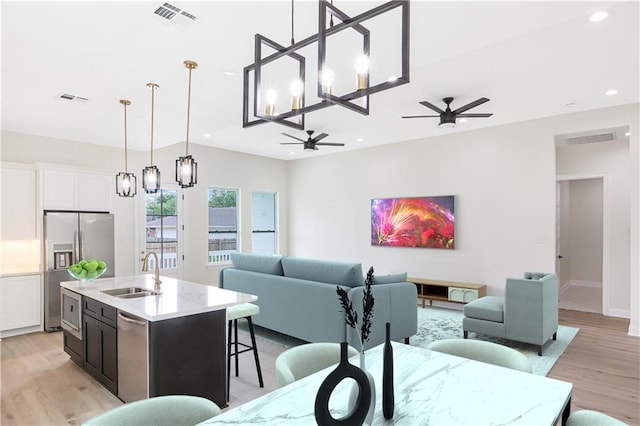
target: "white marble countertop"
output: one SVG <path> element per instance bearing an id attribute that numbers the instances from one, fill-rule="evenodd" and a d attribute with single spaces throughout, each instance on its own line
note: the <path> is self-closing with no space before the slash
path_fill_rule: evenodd
<path id="1" fill-rule="evenodd" d="M 154 290 L 154 278 L 152 274 L 139 275 L 110 278 L 102 278 L 91 282 L 71 281 L 63 281 L 60 285 L 65 288 L 150 321 L 157 321 L 223 309 L 236 304 L 256 301 L 258 296 L 227 290 L 212 286 L 180 280 L 173 278 L 161 276 L 161 294 L 157 295 L 134 298 L 120 298 L 103 293 L 104 290 L 132 287 L 137 287 Z"/>
<path id="2" fill-rule="evenodd" d="M 389 420 L 383 419 L 382 407 L 382 344 L 366 351 L 366 369 L 374 376 L 376 391 L 376 403 L 373 425 L 555 425 L 571 397 L 572 383 L 565 382 L 398 343 L 393 343 L 394 355 L 394 376 L 395 402 L 394 417 Z M 225 425 L 306 425 L 315 424 L 314 405 L 317 392 L 322 381 L 335 367 L 326 369 L 221 414 L 200 424 Z M 338 418 L 346 415 L 346 407 L 351 381 L 344 380 L 336 388 L 330 399 L 330 409 L 333 417 Z M 351 363 L 358 364 L 357 356 L 351 359 Z"/>

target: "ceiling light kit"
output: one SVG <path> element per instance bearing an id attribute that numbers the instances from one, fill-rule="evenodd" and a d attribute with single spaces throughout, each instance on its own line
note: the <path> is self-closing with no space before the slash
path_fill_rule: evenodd
<path id="1" fill-rule="evenodd" d="M 188 153 L 189 139 L 190 115 L 191 91 L 191 75 L 193 69 L 197 68 L 197 63 L 187 59 L 184 63 L 185 67 L 189 70 L 188 89 L 186 136 L 185 144 L 186 146 L 186 153 L 184 157 L 179 157 L 176 161 L 175 177 L 178 184 L 183 188 L 193 187 L 197 182 L 197 164 L 193 157 Z"/>
<path id="2" fill-rule="evenodd" d="M 606 11 L 597 11 L 590 16 L 589 21 L 592 22 L 599 22 L 605 20 L 608 16 L 608 12 Z"/>
<path id="3" fill-rule="evenodd" d="M 390 1 L 353 17 L 346 14 L 326 0 L 319 0 L 318 33 L 295 43 L 293 36 L 293 0 L 292 1 L 292 37 L 290 47 L 285 47 L 259 34 L 255 34 L 254 63 L 244 68 L 243 89 L 243 128 L 267 122 L 272 122 L 303 130 L 305 114 L 334 105 L 339 105 L 364 115 L 369 115 L 369 95 L 401 85 L 409 83 L 409 0 Z M 399 74 L 390 78 L 386 76 L 377 83 L 372 81 L 372 59 L 370 55 L 371 31 L 362 25 L 365 21 L 394 10 L 400 7 L 401 25 L 401 45 Z M 344 71 L 337 72 L 330 67 L 327 60 L 328 40 L 332 37 L 344 36 L 347 30 L 353 30 L 361 40 L 358 54 L 353 58 L 354 72 L 353 77 L 354 85 L 347 89 L 334 87 L 334 82 L 350 80 Z M 317 77 L 315 82 L 318 101 L 310 106 L 306 102 L 306 58 L 297 52 L 313 43 L 317 43 Z M 270 86 L 272 82 L 266 75 L 270 69 L 267 65 L 281 64 L 289 63 L 288 69 L 296 75 L 287 82 L 277 81 L 280 93 Z M 263 57 L 263 47 L 266 47 L 276 52 Z M 281 97 L 286 90 L 282 87 L 289 87 L 289 97 Z"/>
<path id="4" fill-rule="evenodd" d="M 128 158 L 127 135 L 127 106 L 131 104 L 131 101 L 127 100 L 122 100 L 118 101 L 124 106 L 124 136 L 125 158 L 125 171 L 121 172 L 116 175 L 116 191 L 119 196 L 124 197 L 132 197 L 136 195 L 137 191 L 137 177 L 132 173 L 128 173 Z"/>
<path id="5" fill-rule="evenodd" d="M 617 89 L 610 89 L 605 92 L 605 95 L 610 96 L 615 95 L 619 92 L 618 91 Z"/>
<path id="6" fill-rule="evenodd" d="M 493 113 L 465 113 L 466 111 L 489 101 L 489 99 L 484 97 L 461 107 L 460 107 L 453 111 L 450 108 L 450 104 L 454 98 L 452 97 L 446 97 L 441 100 L 446 104 L 446 109 L 444 110 L 426 101 L 419 102 L 420 104 L 437 112 L 440 115 L 401 116 L 404 118 L 440 118 L 439 126 L 443 128 L 453 128 L 456 124 L 456 118 L 484 118 L 491 117 Z"/>
<path id="7" fill-rule="evenodd" d="M 147 83 L 147 87 L 151 88 L 151 129 L 150 136 L 151 134 L 150 155 L 150 165 L 145 167 L 143 170 L 143 187 L 146 193 L 156 193 L 160 188 L 160 171 L 153 163 L 153 141 L 154 119 L 154 108 L 155 92 L 159 85 L 155 83 Z"/>

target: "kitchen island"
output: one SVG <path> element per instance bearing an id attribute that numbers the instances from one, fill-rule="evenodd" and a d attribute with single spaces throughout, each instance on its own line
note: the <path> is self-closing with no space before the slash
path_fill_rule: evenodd
<path id="1" fill-rule="evenodd" d="M 162 282 L 159 289 L 155 288 L 154 275 L 137 275 L 133 276 L 99 279 L 92 282 L 69 281 L 61 283 L 63 307 L 64 349 L 76 363 L 91 374 L 123 401 L 128 402 L 154 396 L 173 394 L 186 394 L 206 397 L 222 407 L 226 405 L 226 307 L 257 300 L 256 296 L 166 277 L 160 277 Z"/>

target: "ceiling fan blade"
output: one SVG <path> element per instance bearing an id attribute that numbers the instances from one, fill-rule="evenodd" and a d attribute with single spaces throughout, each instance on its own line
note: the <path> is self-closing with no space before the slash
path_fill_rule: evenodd
<path id="1" fill-rule="evenodd" d="M 494 114 L 492 113 L 470 113 L 466 114 L 457 114 L 456 116 L 459 118 L 483 118 L 490 117 Z"/>
<path id="2" fill-rule="evenodd" d="M 442 109 L 435 105 L 427 101 L 421 101 L 420 104 L 435 111 L 439 113 L 444 113 L 444 111 Z"/>
<path id="3" fill-rule="evenodd" d="M 484 103 L 489 101 L 489 99 L 484 97 L 454 110 L 453 113 L 458 114 L 480 105 Z"/>
<path id="4" fill-rule="evenodd" d="M 281 134 L 286 136 L 297 140 L 304 143 L 305 141 L 306 143 L 306 141 L 297 137 L 290 135 L 286 133 L 281 133 Z"/>
<path id="5" fill-rule="evenodd" d="M 304 143 L 279 143 L 282 145 L 295 145 L 302 144 Z"/>
<path id="6" fill-rule="evenodd" d="M 345 146 L 345 144 L 343 143 L 316 143 L 316 145 L 333 146 Z"/>
<path id="7" fill-rule="evenodd" d="M 329 135 L 325 133 L 322 133 L 311 139 L 313 142 L 317 142 L 327 137 Z"/>
<path id="8" fill-rule="evenodd" d="M 400 118 L 438 118 L 441 116 L 437 115 L 419 115 L 415 116 L 403 116 Z"/>

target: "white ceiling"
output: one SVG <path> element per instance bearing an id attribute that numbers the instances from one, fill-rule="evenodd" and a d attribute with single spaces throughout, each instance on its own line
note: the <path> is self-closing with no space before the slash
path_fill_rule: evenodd
<path id="1" fill-rule="evenodd" d="M 280 131 L 303 137 L 303 132 L 272 123 L 242 128 L 242 69 L 253 62 L 254 33 L 259 33 L 283 45 L 290 45 L 291 1 L 234 1 L 182 2 L 169 2 L 199 18 L 186 26 L 164 23 L 152 12 L 164 2 L 106 2 L 2 1 L 2 129 L 117 147 L 123 147 L 123 112 L 120 98 L 133 101 L 128 110 L 129 149 L 149 150 L 150 95 L 145 83 L 155 82 L 160 85 L 156 95 L 154 147 L 162 147 L 185 141 L 187 72 L 182 62 L 190 58 L 200 65 L 193 73 L 190 142 L 288 160 L 492 126 L 571 112 L 639 102 L 639 1 L 445 2 L 411 1 L 411 83 L 370 96 L 371 114 L 367 117 L 338 106 L 306 114 L 306 128 L 331 134 L 324 141 L 346 143 L 345 147 L 321 147 L 319 151 L 304 153 L 301 146 L 279 146 L 288 140 Z M 453 108 L 487 96 L 491 101 L 469 112 L 493 112 L 493 118 L 470 119 L 453 129 L 439 129 L 436 118 L 402 120 L 401 115 L 432 114 L 417 102 L 427 100 L 439 106 L 446 95 L 455 97 Z M 295 41 L 317 33 L 318 2 L 295 0 Z M 372 29 L 372 47 L 394 49 L 384 44 L 399 30 L 385 24 Z M 334 5 L 353 16 L 383 2 L 334 0 Z M 587 18 L 599 9 L 609 10 L 609 18 L 593 24 Z M 59 100 L 61 92 L 88 98 L 84 103 Z M 605 96 L 605 90 L 618 89 L 618 95 Z M 225 76 L 224 71 L 235 71 L 235 76 Z"/>

